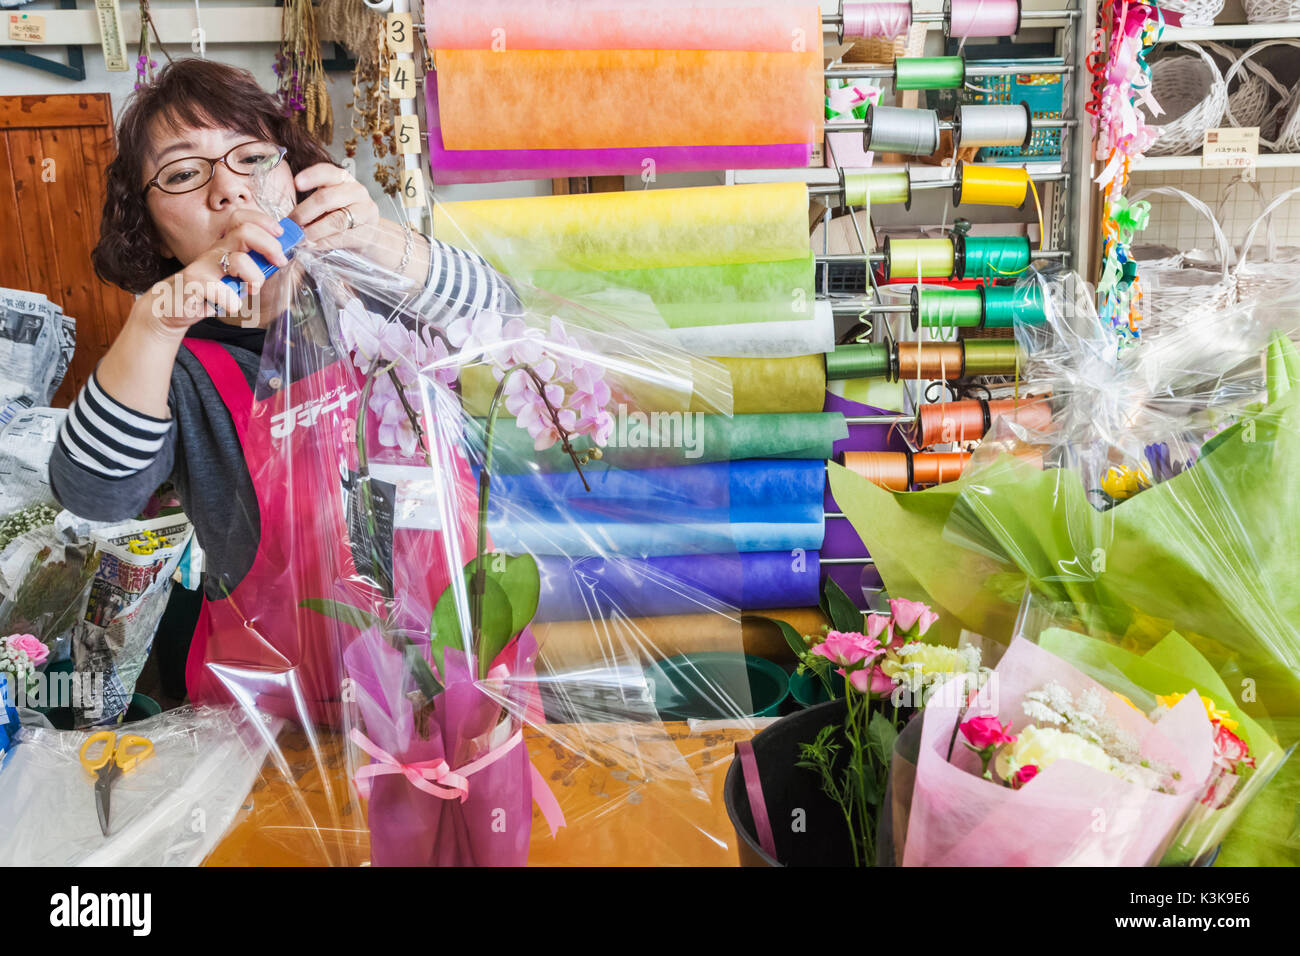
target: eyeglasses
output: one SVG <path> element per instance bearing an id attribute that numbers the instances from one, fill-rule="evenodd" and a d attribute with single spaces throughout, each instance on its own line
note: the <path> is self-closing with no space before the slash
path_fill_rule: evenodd
<path id="1" fill-rule="evenodd" d="M 221 157 L 212 159 L 194 156 L 174 160 L 164 165 L 142 190 L 142 195 L 147 195 L 149 188 L 156 186 L 160 191 L 170 194 L 183 194 L 203 187 L 213 178 L 217 163 L 223 163 L 230 171 L 246 177 L 259 169 L 268 171 L 276 167 L 283 159 L 288 148 L 261 141 L 238 144 Z"/>

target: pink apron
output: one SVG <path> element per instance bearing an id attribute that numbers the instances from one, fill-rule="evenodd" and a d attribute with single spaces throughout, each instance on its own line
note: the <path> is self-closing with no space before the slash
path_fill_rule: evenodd
<path id="1" fill-rule="evenodd" d="M 204 600 L 187 663 L 186 677 L 190 700 L 196 703 L 240 703 L 246 708 L 307 722 L 340 723 L 340 701 L 344 683 L 343 648 L 359 636 L 358 629 L 299 605 L 303 600 L 324 598 L 378 610 L 383 606 L 375 586 L 357 572 L 349 544 L 342 472 L 355 469 L 354 418 L 360 407 L 362 376 L 346 359 L 334 363 L 255 402 L 245 376 L 229 353 L 215 341 L 186 339 L 185 343 L 211 378 L 233 420 L 256 495 L 261 531 L 254 563 L 232 592 L 221 600 Z M 403 625 L 427 634 L 431 608 L 450 580 L 440 531 L 400 527 L 393 536 L 393 581 Z M 474 510 L 466 506 L 459 514 L 461 553 L 474 554 Z M 474 483 L 464 461 L 458 478 L 461 500 L 474 501 Z M 383 449 L 370 455 L 372 462 L 395 459 L 395 450 Z M 371 434 L 378 432 L 377 418 L 370 412 Z"/>

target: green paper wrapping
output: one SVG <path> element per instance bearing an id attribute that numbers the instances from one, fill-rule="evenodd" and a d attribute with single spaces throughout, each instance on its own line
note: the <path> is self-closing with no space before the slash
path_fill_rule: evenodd
<path id="1" fill-rule="evenodd" d="M 819 413 L 720 416 L 703 414 L 685 419 L 680 415 L 657 418 L 625 411 L 618 413 L 612 439 L 602 450 L 602 461 L 615 468 L 634 469 L 756 458 L 791 459 L 831 459 L 834 442 L 849 436 L 843 414 Z M 543 452 L 533 452 L 533 442 L 526 432 L 516 427 L 504 427 L 495 432 L 499 461 L 535 464 L 545 471 L 572 470 L 572 460 L 557 445 Z M 589 437 L 579 438 L 575 445 L 579 453 L 592 447 Z"/>
<path id="2" fill-rule="evenodd" d="M 815 262 L 811 251 L 804 257 L 775 261 L 612 270 L 600 273 L 569 269 L 543 269 L 531 273 L 530 280 L 537 287 L 571 300 L 602 295 L 611 287 L 647 295 L 669 328 L 678 328 L 771 321 L 790 321 L 813 316 Z"/>

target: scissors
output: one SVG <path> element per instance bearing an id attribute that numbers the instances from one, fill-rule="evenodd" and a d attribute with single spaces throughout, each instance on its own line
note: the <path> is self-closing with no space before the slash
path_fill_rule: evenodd
<path id="1" fill-rule="evenodd" d="M 92 734 L 84 743 L 80 752 L 80 762 L 86 770 L 96 775 L 95 791 L 96 807 L 101 830 L 105 836 L 109 835 L 110 789 L 119 777 L 134 770 L 140 762 L 154 754 L 154 745 L 149 739 L 131 734 L 123 734 L 120 740 L 114 731 L 105 730 Z M 91 752 L 99 744 L 103 745 L 92 757 Z"/>

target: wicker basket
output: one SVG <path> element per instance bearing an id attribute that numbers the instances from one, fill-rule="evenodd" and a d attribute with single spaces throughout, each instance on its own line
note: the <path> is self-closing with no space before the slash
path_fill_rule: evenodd
<path id="1" fill-rule="evenodd" d="M 1213 24 L 1216 16 L 1221 12 L 1224 6 L 1224 0 L 1164 0 L 1160 5 L 1161 10 L 1182 14 L 1181 25 L 1186 26 L 1208 26 Z"/>
<path id="2" fill-rule="evenodd" d="M 1300 2 L 1296 0 L 1244 0 L 1244 7 L 1246 18 L 1249 23 L 1264 23 L 1287 22 L 1300 20 Z"/>
<path id="3" fill-rule="evenodd" d="M 1273 74 L 1253 61 L 1255 54 L 1271 46 L 1288 46 L 1300 48 L 1300 42 L 1292 39 L 1267 40 L 1252 46 L 1238 55 L 1225 75 L 1225 85 L 1231 84 L 1243 67 L 1269 87 L 1272 92 L 1270 105 L 1256 122 L 1249 122 L 1253 117 L 1239 112 L 1239 108 L 1253 106 L 1253 100 L 1245 99 L 1242 86 L 1229 98 L 1223 119 L 1230 125 L 1242 127 L 1260 126 L 1260 144 L 1276 151 L 1296 151 L 1300 146 L 1300 113 L 1297 109 L 1298 99 L 1293 92 L 1278 81 Z"/>
<path id="4" fill-rule="evenodd" d="M 1212 270 L 1164 265 L 1150 262 L 1139 264 L 1139 277 L 1143 294 L 1140 308 L 1143 318 L 1141 327 L 1144 332 L 1157 332 L 1175 325 L 1194 323 L 1198 317 L 1220 311 L 1233 305 L 1236 300 L 1236 277 L 1229 269 L 1232 250 L 1214 214 L 1203 201 L 1177 188 L 1165 186 L 1144 190 L 1131 197 L 1132 203 L 1155 194 L 1180 197 L 1204 216 L 1211 224 L 1219 254 L 1217 268 Z"/>
<path id="5" fill-rule="evenodd" d="M 1148 155 L 1185 155 L 1201 150 L 1205 130 L 1220 126 L 1227 104 L 1227 89 L 1224 79 L 1212 57 L 1196 44 L 1180 41 L 1178 45 L 1193 51 L 1194 56 L 1181 55 L 1164 57 L 1151 66 L 1151 94 L 1165 112 L 1158 118 L 1147 115 L 1148 121 L 1160 134 L 1148 151 Z"/>
<path id="6" fill-rule="evenodd" d="M 1280 194 L 1265 206 L 1259 217 L 1252 223 L 1243 241 L 1234 272 L 1237 284 L 1237 301 L 1244 302 L 1262 299 L 1275 300 L 1300 293 L 1300 247 L 1291 246 L 1279 248 L 1276 244 L 1275 228 L 1271 218 L 1273 212 L 1287 201 L 1300 193 L 1300 187 L 1295 187 Z M 1252 249 L 1252 244 L 1261 226 L 1265 227 L 1265 241 L 1262 259 L 1252 262 L 1248 255 L 1262 250 Z"/>
<path id="7" fill-rule="evenodd" d="M 1268 69 L 1253 61 L 1242 51 L 1216 43 L 1206 43 L 1207 47 L 1229 64 L 1223 78 L 1229 93 L 1223 121 L 1232 127 L 1259 127 L 1264 140 L 1272 136 L 1290 97 L 1290 91 Z"/>

